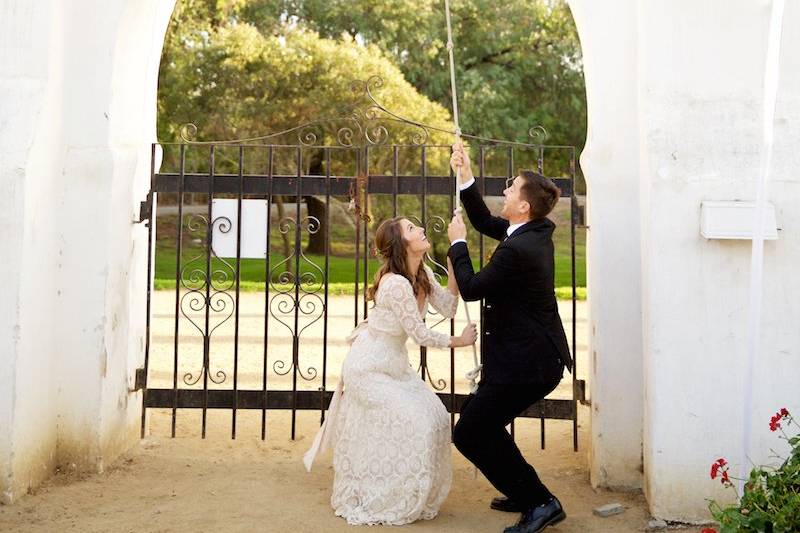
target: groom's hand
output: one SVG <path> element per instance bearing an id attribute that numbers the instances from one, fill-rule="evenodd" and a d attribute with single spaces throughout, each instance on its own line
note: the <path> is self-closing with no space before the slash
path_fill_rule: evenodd
<path id="1" fill-rule="evenodd" d="M 466 228 L 459 208 L 457 209 L 448 227 L 448 237 L 451 243 L 458 240 L 466 240 Z"/>
<path id="2" fill-rule="evenodd" d="M 457 175 L 460 168 L 460 183 L 465 184 L 474 178 L 469 157 L 468 150 L 460 140 L 452 146 L 451 167 Z"/>

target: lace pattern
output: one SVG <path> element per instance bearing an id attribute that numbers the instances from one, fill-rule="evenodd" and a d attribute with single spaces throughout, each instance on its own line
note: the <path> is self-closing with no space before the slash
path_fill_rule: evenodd
<path id="1" fill-rule="evenodd" d="M 449 416 L 442 402 L 411 367 L 406 348 L 407 337 L 424 346 L 446 347 L 449 343 L 449 335 L 431 330 L 423 322 L 427 301 L 421 313 L 409 281 L 402 276 L 390 274 L 381 281 L 367 327 L 361 325 L 343 365 L 342 376 L 344 387 L 335 421 L 329 421 L 335 474 L 331 503 L 335 513 L 352 525 L 373 524 L 403 525 L 420 519 L 435 518 L 450 489 L 452 478 Z M 431 305 L 445 316 L 453 316 L 458 299 L 436 283 L 430 298 Z"/>

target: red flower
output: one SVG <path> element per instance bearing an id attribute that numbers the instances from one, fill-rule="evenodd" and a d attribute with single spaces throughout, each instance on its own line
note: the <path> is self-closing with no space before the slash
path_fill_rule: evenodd
<path id="1" fill-rule="evenodd" d="M 723 468 L 728 464 L 724 458 L 719 458 L 712 464 L 710 473 L 711 479 L 716 479 L 720 469 L 723 469 L 723 478 L 727 477 L 726 468 Z"/>
<path id="2" fill-rule="evenodd" d="M 787 409 L 785 408 L 781 408 L 781 411 L 780 409 L 779 414 L 783 417 L 789 417 L 790 415 Z"/>
<path id="3" fill-rule="evenodd" d="M 782 418 L 780 414 L 777 414 L 771 417 L 769 426 L 770 430 L 774 432 L 775 431 L 779 428 L 781 427 L 781 426 L 780 422 Z"/>
<path id="4" fill-rule="evenodd" d="M 710 474 L 711 479 L 716 479 L 719 475 L 720 481 L 723 485 L 728 486 L 732 484 L 729 477 L 728 472 L 728 465 L 727 461 L 723 458 L 719 458 L 713 463 L 711 467 Z"/>
<path id="5" fill-rule="evenodd" d="M 715 529 L 711 528 L 703 528 L 700 533 L 717 533 L 717 531 Z"/>

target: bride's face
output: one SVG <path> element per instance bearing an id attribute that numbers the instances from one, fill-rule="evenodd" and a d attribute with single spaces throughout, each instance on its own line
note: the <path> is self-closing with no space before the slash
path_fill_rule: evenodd
<path id="1" fill-rule="evenodd" d="M 430 244 L 426 237 L 424 228 L 417 226 L 407 219 L 403 219 L 400 221 L 403 237 L 406 242 L 406 249 L 409 254 L 420 254 L 430 250 Z"/>

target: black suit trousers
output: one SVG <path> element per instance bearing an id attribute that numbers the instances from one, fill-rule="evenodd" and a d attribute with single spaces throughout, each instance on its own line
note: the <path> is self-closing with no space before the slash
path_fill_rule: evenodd
<path id="1" fill-rule="evenodd" d="M 558 385 L 558 380 L 542 383 L 510 384 L 497 384 L 482 382 L 474 395 L 470 395 L 462 408 L 460 418 L 454 429 L 453 441 L 459 451 L 476 466 L 499 491 L 525 508 L 548 502 L 552 495 L 540 480 L 534 468 L 526 461 L 506 428 L 516 416 L 551 392 Z"/>

